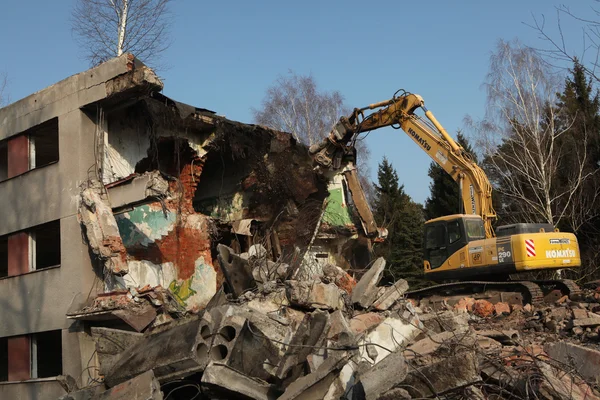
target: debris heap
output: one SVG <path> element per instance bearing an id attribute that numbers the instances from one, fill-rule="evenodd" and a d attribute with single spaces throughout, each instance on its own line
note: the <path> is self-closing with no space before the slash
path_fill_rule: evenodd
<path id="1" fill-rule="evenodd" d="M 222 289 L 212 298 L 204 311 L 196 315 L 184 314 L 169 297 L 168 292 L 158 287 L 109 293 L 96 299 L 96 309 L 122 304 L 121 309 L 138 309 L 137 323 L 151 327 L 142 333 L 93 326 L 103 383 L 66 395 L 62 399 L 233 399 L 386 399 L 435 398 L 458 399 L 599 399 L 600 353 L 597 348 L 600 325 L 600 291 L 586 289 L 579 299 L 561 298 L 553 303 L 534 306 L 502 303 L 464 297 L 453 305 L 443 302 L 434 304 L 428 299 L 417 301 L 406 297 L 408 286 L 403 279 L 388 287 L 377 286 L 386 265 L 384 258 L 377 259 L 357 282 L 342 269 L 330 263 L 320 275 L 297 281 L 288 265 L 267 260 L 264 246 L 256 245 L 241 255 L 227 246 L 219 245 L 219 262 L 232 293 L 226 294 Z M 156 324 L 157 309 L 173 317 L 168 323 Z"/>

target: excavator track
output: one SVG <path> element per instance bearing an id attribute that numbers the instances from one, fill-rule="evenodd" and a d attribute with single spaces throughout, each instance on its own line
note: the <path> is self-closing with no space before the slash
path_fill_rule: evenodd
<path id="1" fill-rule="evenodd" d="M 571 298 L 578 296 L 581 292 L 580 287 L 572 280 L 565 279 L 561 280 L 538 280 L 530 281 L 543 288 L 554 289 L 559 289 L 563 295 L 567 295 Z M 544 290 L 545 293 L 547 290 Z"/>
<path id="2" fill-rule="evenodd" d="M 501 282 L 479 281 L 469 281 L 453 283 L 448 283 L 431 286 L 426 288 L 412 291 L 406 293 L 408 298 L 422 298 L 435 295 L 449 295 L 482 293 L 489 290 L 512 292 L 520 292 L 523 296 L 524 303 L 530 303 L 534 305 L 542 303 L 546 293 L 552 290 L 559 289 L 563 295 L 567 295 L 571 298 L 578 296 L 582 291 L 579 287 L 573 280 L 538 280 L 534 281 L 507 281 Z"/>
<path id="3" fill-rule="evenodd" d="M 466 282 L 449 283 L 441 284 L 422 289 L 411 291 L 406 293 L 408 298 L 421 298 L 436 295 L 447 295 L 480 293 L 488 290 L 513 291 L 519 292 L 523 295 L 524 303 L 538 304 L 543 302 L 544 294 L 540 286 L 533 282 L 529 281 L 512 281 L 500 282 L 478 281 L 464 281 Z"/>

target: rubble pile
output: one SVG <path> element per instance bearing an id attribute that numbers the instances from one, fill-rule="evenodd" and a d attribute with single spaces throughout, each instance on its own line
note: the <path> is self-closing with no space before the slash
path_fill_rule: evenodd
<path id="1" fill-rule="evenodd" d="M 200 314 L 185 314 L 161 287 L 125 291 L 99 296 L 91 307 L 98 312 L 131 312 L 130 304 L 135 305 L 138 331 L 92 326 L 103 382 L 68 394 L 63 399 L 340 399 L 394 399 L 427 398 L 462 399 L 599 399 L 600 351 L 596 350 L 600 325 L 600 290 L 587 290 L 577 299 L 560 298 L 555 302 L 530 306 L 463 297 L 454 302 L 431 303 L 431 299 L 407 299 L 408 284 L 403 279 L 388 287 L 378 286 L 386 261 L 378 258 L 357 282 L 342 269 L 331 264 L 323 268 L 323 274 L 297 280 L 297 273 L 287 264 L 268 260 L 262 245 L 254 245 L 241 255 L 225 245 L 218 245 L 218 261 L 226 282 Z"/>

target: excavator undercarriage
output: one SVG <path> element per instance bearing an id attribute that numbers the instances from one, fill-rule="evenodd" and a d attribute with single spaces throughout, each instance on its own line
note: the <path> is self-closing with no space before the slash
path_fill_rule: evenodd
<path id="1" fill-rule="evenodd" d="M 510 303 L 518 303 L 519 301 L 524 305 L 528 303 L 534 305 L 546 302 L 553 302 L 564 296 L 574 299 L 581 293 L 581 288 L 572 280 L 563 280 L 508 281 L 503 282 L 485 281 L 468 281 L 439 284 L 425 288 L 412 291 L 406 293 L 406 297 L 420 300 L 425 298 L 436 297 L 440 302 L 447 298 L 457 296 L 457 298 L 464 296 L 483 295 L 487 294 L 487 296 L 479 296 L 479 298 L 495 298 L 499 301 Z M 520 294 L 520 296 L 513 296 L 510 301 L 511 294 Z"/>

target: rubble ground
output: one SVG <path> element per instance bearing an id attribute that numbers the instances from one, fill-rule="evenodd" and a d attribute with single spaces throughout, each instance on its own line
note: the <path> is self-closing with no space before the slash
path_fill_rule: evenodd
<path id="1" fill-rule="evenodd" d="M 600 288 L 586 289 L 576 300 L 563 297 L 554 302 L 535 306 L 504 303 L 466 297 L 450 302 L 445 299 L 435 303 L 428 299 L 406 299 L 407 283 L 401 280 L 388 287 L 377 286 L 386 263 L 383 258 L 377 259 L 357 283 L 341 268 L 331 265 L 323 269 L 323 274 L 300 280 L 289 274 L 289 266 L 262 258 L 263 249 L 259 245 L 247 254 L 237 254 L 232 248 L 220 247 L 221 268 L 226 269 L 233 265 L 244 270 L 243 281 L 223 271 L 228 286 L 238 288 L 228 294 L 221 288 L 203 312 L 193 316 L 180 312 L 164 291 L 156 288 L 114 294 L 134 301 L 137 307 L 167 307 L 172 318 L 169 322 L 152 326 L 143 333 L 98 327 L 92 328 L 104 382 L 65 395 L 61 399 L 354 399 L 399 399 L 422 398 L 457 399 L 600 399 L 600 337 Z"/>

